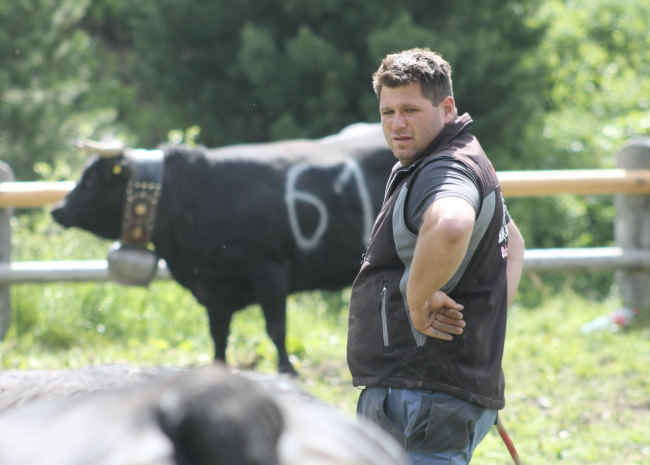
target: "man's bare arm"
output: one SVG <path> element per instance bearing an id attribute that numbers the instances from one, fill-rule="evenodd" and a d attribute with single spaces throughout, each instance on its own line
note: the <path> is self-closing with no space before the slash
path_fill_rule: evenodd
<path id="1" fill-rule="evenodd" d="M 509 307 L 513 301 L 518 287 L 522 271 L 524 259 L 524 251 L 525 247 L 524 240 L 512 219 L 507 225 L 508 231 L 508 248 L 507 267 L 506 271 L 507 277 L 507 306 Z"/>
<path id="2" fill-rule="evenodd" d="M 464 323 L 460 312 L 463 308 L 439 290 L 455 273 L 466 253 L 474 224 L 475 212 L 470 203 L 458 197 L 445 197 L 434 202 L 426 211 L 413 258 L 407 289 L 407 299 L 413 324 L 416 329 L 432 337 L 449 340 L 452 338 L 451 334 L 461 334 Z"/>

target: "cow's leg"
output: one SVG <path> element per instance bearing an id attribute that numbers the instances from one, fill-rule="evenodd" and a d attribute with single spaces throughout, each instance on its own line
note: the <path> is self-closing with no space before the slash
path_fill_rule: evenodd
<path id="1" fill-rule="evenodd" d="M 277 349 L 278 355 L 278 372 L 297 376 L 297 373 L 289 360 L 285 344 L 286 334 L 286 312 L 285 305 L 286 295 L 282 303 L 282 317 L 276 314 L 280 312 L 272 305 L 262 306 L 266 321 L 266 327 L 268 335 L 273 341 Z"/>
<path id="2" fill-rule="evenodd" d="M 215 360 L 220 360 L 225 361 L 226 357 L 227 340 L 229 333 L 230 324 L 233 313 L 232 311 L 224 310 L 222 307 L 212 306 L 208 308 L 209 325 L 211 336 L 214 342 L 215 348 Z"/>
<path id="3" fill-rule="evenodd" d="M 278 372 L 283 373 L 298 375 L 289 360 L 285 345 L 286 333 L 286 297 L 289 291 L 289 266 L 280 264 L 266 264 L 255 273 L 254 285 L 256 300 L 261 306 L 265 317 L 267 333 L 274 343 L 278 352 Z"/>
<path id="4" fill-rule="evenodd" d="M 215 360 L 225 360 L 227 341 L 231 319 L 234 312 L 253 302 L 252 290 L 241 285 L 240 281 L 210 280 L 197 281 L 192 291 L 197 300 L 206 307 L 208 313 L 210 333 L 214 343 L 215 349 Z"/>

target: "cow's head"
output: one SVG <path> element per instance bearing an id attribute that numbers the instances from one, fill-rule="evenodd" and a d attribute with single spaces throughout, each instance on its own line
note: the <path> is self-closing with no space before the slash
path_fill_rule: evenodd
<path id="1" fill-rule="evenodd" d="M 52 211 L 53 218 L 64 227 L 79 227 L 106 239 L 118 239 L 120 235 L 122 213 L 124 208 L 126 187 L 130 174 L 129 164 L 123 153 L 123 147 L 115 145 L 97 145 L 86 143 L 83 147 L 95 153 L 85 166 L 81 179 L 76 186 L 65 199 L 55 205 Z"/>

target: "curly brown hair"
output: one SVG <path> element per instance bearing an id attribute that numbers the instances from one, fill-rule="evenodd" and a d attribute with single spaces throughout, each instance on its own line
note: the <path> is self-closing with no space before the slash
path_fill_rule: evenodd
<path id="1" fill-rule="evenodd" d="M 383 86 L 391 88 L 405 86 L 413 82 L 418 82 L 425 97 L 432 101 L 433 105 L 439 105 L 446 96 L 454 97 L 451 78 L 451 66 L 437 53 L 433 52 L 428 48 L 415 48 L 395 54 L 386 55 L 379 68 L 372 76 L 373 87 L 378 99 Z"/>

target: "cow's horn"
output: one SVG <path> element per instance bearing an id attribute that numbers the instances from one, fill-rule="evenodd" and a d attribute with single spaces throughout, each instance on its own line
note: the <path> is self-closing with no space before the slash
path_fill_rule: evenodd
<path id="1" fill-rule="evenodd" d="M 90 153 L 96 153 L 105 158 L 118 157 L 123 153 L 124 145 L 121 141 L 117 140 L 107 142 L 103 142 L 84 140 L 74 144 Z"/>

